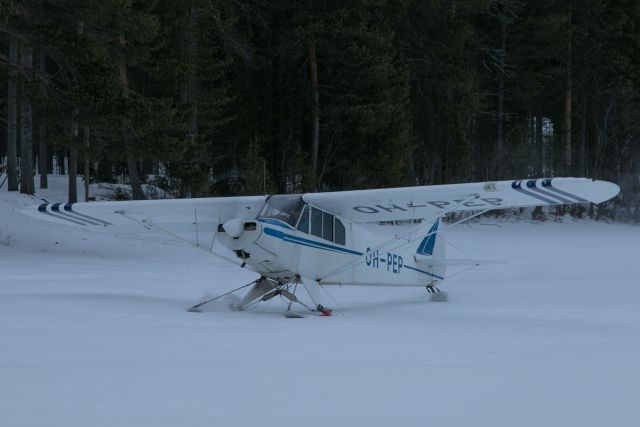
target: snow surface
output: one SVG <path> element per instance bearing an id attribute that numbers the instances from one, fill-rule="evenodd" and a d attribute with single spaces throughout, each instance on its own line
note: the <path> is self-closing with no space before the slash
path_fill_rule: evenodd
<path id="1" fill-rule="evenodd" d="M 17 213 L 17 208 L 39 202 L 35 198 L 0 192 L 0 426 L 242 426 L 246 425 L 313 426 L 423 426 L 635 426 L 639 424 L 640 372 L 640 289 L 639 226 L 587 222 L 505 223 L 487 221 L 450 230 L 447 239 L 475 258 L 504 259 L 506 264 L 490 264 L 451 278 L 442 288 L 450 294 L 448 303 L 430 302 L 426 290 L 409 288 L 328 288 L 336 303 L 334 317 L 283 318 L 284 303 L 275 300 L 251 312 L 228 311 L 228 299 L 197 315 L 184 310 L 208 295 L 213 296 L 252 280 L 255 275 L 156 231 L 122 232 L 102 228 L 86 229 L 41 222 Z M 52 178 L 53 189 L 38 193 L 48 200 L 64 200 L 64 182 Z"/>

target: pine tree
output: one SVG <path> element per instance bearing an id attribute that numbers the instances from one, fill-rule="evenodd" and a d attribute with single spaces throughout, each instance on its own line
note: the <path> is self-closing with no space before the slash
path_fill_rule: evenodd
<path id="1" fill-rule="evenodd" d="M 409 1 L 400 23 L 396 25 L 398 33 L 396 40 L 409 73 L 408 78 L 410 86 L 410 111 L 412 123 L 414 183 L 427 184 L 463 181 L 485 176 L 484 167 L 491 162 L 487 147 L 475 147 L 473 126 L 481 123 L 481 112 L 488 109 L 489 101 L 481 97 L 482 69 L 480 65 L 480 35 L 474 19 L 483 12 L 484 3 L 473 0 L 446 2 L 432 1 Z M 493 149 L 493 140 L 489 146 Z M 484 139 L 481 134 L 477 139 Z"/>
<path id="2" fill-rule="evenodd" d="M 17 78 L 15 70 L 10 70 L 8 79 L 7 102 L 7 159 L 8 191 L 18 191 L 17 153 Z M 15 67 L 17 63 L 18 58 L 19 40 L 15 37 L 10 35 L 10 43 L 9 67 Z"/>
<path id="3" fill-rule="evenodd" d="M 260 144 L 259 140 L 254 140 L 249 145 L 247 149 L 242 168 L 245 179 L 245 184 L 243 193 L 247 195 L 273 194 L 275 189 L 269 170 L 267 169 L 266 160 L 261 154 Z"/>
<path id="4" fill-rule="evenodd" d="M 389 18 L 375 5 L 364 1 L 346 6 L 340 4 L 330 5 L 328 10 L 320 11 L 320 35 L 317 39 L 317 50 L 319 61 L 320 96 L 323 100 L 320 118 L 322 135 L 326 135 L 322 154 L 325 160 L 324 173 L 319 176 L 320 183 L 331 188 L 364 188 L 378 186 L 400 185 L 407 182 L 409 167 L 409 122 L 407 114 L 408 90 L 405 71 L 400 65 L 393 44 L 393 30 Z"/>
<path id="5" fill-rule="evenodd" d="M 31 81 L 33 62 L 33 47 L 28 43 L 23 43 L 21 47 L 20 58 L 20 64 L 26 75 L 22 83 L 20 98 L 21 110 L 21 127 L 20 150 L 21 154 L 20 159 L 20 192 L 31 195 L 35 194 L 35 189 L 33 173 L 32 134 L 33 127 Z"/>

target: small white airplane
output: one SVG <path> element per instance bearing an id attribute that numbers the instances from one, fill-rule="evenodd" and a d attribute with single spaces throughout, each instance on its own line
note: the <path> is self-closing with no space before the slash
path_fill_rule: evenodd
<path id="1" fill-rule="evenodd" d="M 55 203 L 24 209 L 24 213 L 39 218 L 75 226 L 112 226 L 126 224 L 135 224 L 158 229 L 182 239 L 195 235 L 197 246 L 201 247 L 199 236 L 209 232 L 213 239 L 208 249 L 213 251 L 215 241 L 233 252 L 235 262 L 258 273 L 259 279 L 236 290 L 253 285 L 235 308 L 242 310 L 278 295 L 289 300 L 289 313 L 292 303 L 298 303 L 313 311 L 329 315 L 323 286 L 338 285 L 424 287 L 437 298 L 439 292 L 438 285 L 445 279 L 447 266 L 476 265 L 478 261 L 445 257 L 445 243 L 437 236 L 443 230 L 491 210 L 520 207 L 582 203 L 601 203 L 619 194 L 619 187 L 613 183 L 583 178 L 552 178 L 333 192 L 286 195 L 80 203 L 67 204 Z M 470 214 L 450 225 L 440 221 L 447 213 L 471 210 Z M 295 291 L 300 283 L 314 304 L 309 306 L 297 298 Z M 191 311 L 196 311 L 212 299 L 193 306 Z"/>

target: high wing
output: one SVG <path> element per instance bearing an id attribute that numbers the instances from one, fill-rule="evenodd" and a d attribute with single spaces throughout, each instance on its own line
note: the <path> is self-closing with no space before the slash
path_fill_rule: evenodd
<path id="1" fill-rule="evenodd" d="M 61 224 L 81 226 L 100 226 L 142 223 L 151 226 L 155 225 L 175 233 L 193 232 L 196 223 L 203 230 L 213 231 L 218 224 L 232 218 L 255 218 L 264 205 L 265 196 L 248 196 L 246 197 L 233 197 L 124 201 L 95 202 L 66 204 L 57 203 L 47 204 L 25 208 L 21 212 L 38 219 L 45 219 Z"/>
<path id="2" fill-rule="evenodd" d="M 547 178 L 537 179 L 410 187 L 303 194 L 303 200 L 311 205 L 336 215 L 348 218 L 356 222 L 373 222 L 399 220 L 428 219 L 447 212 L 462 211 L 476 211 L 520 207 L 582 203 L 601 203 L 617 195 L 620 190 L 617 184 L 585 178 Z"/>
<path id="3" fill-rule="evenodd" d="M 425 186 L 303 194 L 303 200 L 313 206 L 356 222 L 371 222 L 433 218 L 446 212 L 463 211 L 477 211 L 518 207 L 580 203 L 601 203 L 619 194 L 619 187 L 613 183 L 583 178 L 554 178 Z M 213 229 L 218 224 L 233 218 L 255 219 L 266 201 L 266 196 L 232 197 L 77 203 L 69 204 L 53 203 L 22 209 L 23 213 L 39 219 L 44 219 L 63 224 L 80 226 L 141 223 L 159 226 L 175 232 L 192 231 L 196 223 L 204 229 Z"/>

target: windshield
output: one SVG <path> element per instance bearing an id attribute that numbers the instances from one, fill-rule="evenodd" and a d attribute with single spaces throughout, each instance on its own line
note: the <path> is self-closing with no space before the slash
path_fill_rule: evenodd
<path id="1" fill-rule="evenodd" d="M 285 222 L 294 227 L 296 225 L 304 204 L 300 195 L 276 195 L 269 197 L 259 216 L 261 218 L 274 218 Z"/>

